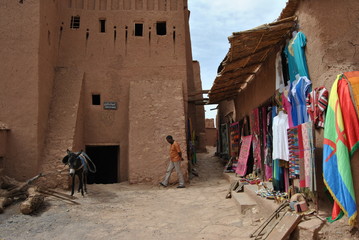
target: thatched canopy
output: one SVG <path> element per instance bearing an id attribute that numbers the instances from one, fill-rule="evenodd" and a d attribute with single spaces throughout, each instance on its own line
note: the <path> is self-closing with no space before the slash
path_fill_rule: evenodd
<path id="1" fill-rule="evenodd" d="M 209 103 L 218 103 L 221 101 L 228 99 L 232 99 L 241 91 L 246 87 L 249 82 L 253 80 L 263 64 L 271 53 L 276 49 L 278 45 L 284 44 L 285 40 L 289 37 L 296 24 L 297 17 L 293 16 L 298 6 L 299 0 L 289 0 L 286 7 L 282 12 L 276 23 L 265 24 L 253 29 L 245 31 L 233 33 L 233 35 L 229 37 L 230 48 L 225 58 L 220 65 L 218 69 L 218 74 L 209 93 Z"/>
<path id="2" fill-rule="evenodd" d="M 210 103 L 218 103 L 223 100 L 235 97 L 240 91 L 244 89 L 247 85 L 255 76 L 260 69 L 262 65 L 270 54 L 279 44 L 283 44 L 286 39 L 290 36 L 292 30 L 296 24 L 296 17 L 289 17 L 270 24 L 266 24 L 250 30 L 234 33 L 229 38 L 230 45 L 231 45 L 226 57 L 219 67 L 219 72 L 209 93 Z"/>

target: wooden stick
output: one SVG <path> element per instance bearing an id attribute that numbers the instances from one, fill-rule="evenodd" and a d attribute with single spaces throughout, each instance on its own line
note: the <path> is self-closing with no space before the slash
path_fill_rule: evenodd
<path id="1" fill-rule="evenodd" d="M 40 189 L 38 190 L 41 194 L 42 193 L 48 196 L 52 196 L 69 202 L 76 205 L 80 205 L 81 204 L 75 201 L 70 199 L 71 198 L 73 197 L 71 196 L 60 193 L 56 192 L 57 191 L 49 190 Z"/>
<path id="2" fill-rule="evenodd" d="M 286 214 L 289 210 L 288 208 L 284 213 L 283 215 L 276 219 L 276 221 L 273 226 L 269 229 L 263 237 L 263 239 L 266 239 L 268 236 L 278 224 Z"/>
<path id="3" fill-rule="evenodd" d="M 251 237 L 255 237 L 255 236 L 257 237 L 271 221 L 276 215 L 278 215 L 279 212 L 289 204 L 286 202 L 282 204 L 266 219 L 267 220 L 263 222 L 250 236 Z M 256 235 L 256 233 L 258 230 L 259 232 Z"/>

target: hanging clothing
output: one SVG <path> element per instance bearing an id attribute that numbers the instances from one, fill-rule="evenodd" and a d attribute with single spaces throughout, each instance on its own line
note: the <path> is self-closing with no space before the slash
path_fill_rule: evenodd
<path id="1" fill-rule="evenodd" d="M 272 129 L 273 141 L 273 149 L 272 158 L 275 159 L 281 159 L 287 161 L 289 160 L 288 140 L 287 136 L 288 122 L 288 115 L 286 114 L 282 111 L 281 110 L 275 118 L 274 116 Z"/>
<path id="2" fill-rule="evenodd" d="M 300 77 L 297 81 L 293 82 L 290 90 L 289 97 L 292 109 L 291 111 L 292 115 L 293 125 L 297 126 L 308 121 L 309 120 L 306 105 L 306 98 L 309 93 L 311 90 L 311 86 L 312 84 L 310 80 L 306 77 Z"/>
<path id="3" fill-rule="evenodd" d="M 335 201 L 349 218 L 349 224 L 354 225 L 357 214 L 357 210 L 351 168 L 350 159 L 357 148 L 359 144 L 359 120 L 355 112 L 355 108 L 348 90 L 347 81 L 342 81 L 343 76 L 339 74 L 331 89 L 326 117 L 324 132 L 323 161 L 323 170 L 324 182 Z"/>
<path id="4" fill-rule="evenodd" d="M 288 115 L 288 121 L 289 127 L 293 127 L 294 125 L 293 126 L 292 113 L 292 108 L 291 104 L 288 99 L 288 91 L 286 90 L 284 90 L 282 94 L 282 101 L 283 109 L 285 110 Z"/>
<path id="5" fill-rule="evenodd" d="M 320 128 L 324 128 L 325 113 L 328 103 L 328 96 L 329 94 L 326 88 L 323 86 L 324 87 L 319 87 L 314 89 L 313 91 L 309 93 L 306 99 L 307 113 L 308 111 L 309 118 L 314 124 L 315 127 Z"/>
<path id="6" fill-rule="evenodd" d="M 315 172 L 315 166 L 314 151 L 315 145 L 314 147 L 313 130 L 313 124 L 312 122 L 308 122 L 301 125 L 302 135 L 303 146 L 304 156 L 304 174 L 305 184 L 304 186 L 308 188 L 312 191 L 316 191 Z"/>
<path id="7" fill-rule="evenodd" d="M 294 179 L 299 179 L 300 174 L 299 163 L 299 151 L 300 151 L 299 147 L 298 128 L 299 127 L 292 127 L 287 130 L 288 136 L 289 156 L 289 178 Z"/>
<path id="8" fill-rule="evenodd" d="M 304 33 L 302 32 L 298 32 L 289 46 L 289 50 L 292 55 L 293 52 L 294 56 L 295 62 L 298 72 L 300 76 L 305 76 L 309 78 L 309 76 L 306 59 L 305 52 L 306 41 L 306 37 Z"/>
<path id="9" fill-rule="evenodd" d="M 238 164 L 235 170 L 236 174 L 237 174 L 240 176 L 244 176 L 247 174 L 248 170 L 248 161 L 249 155 L 251 148 L 252 135 L 247 135 L 249 136 L 242 136 L 242 142 L 241 146 L 238 160 Z"/>
<path id="10" fill-rule="evenodd" d="M 298 125 L 298 134 L 299 152 L 299 166 L 300 170 L 299 181 L 299 186 L 302 188 L 306 187 L 305 176 L 306 173 L 304 155 L 304 148 L 302 130 L 302 125 Z"/>
<path id="11" fill-rule="evenodd" d="M 228 133 L 228 124 L 224 123 L 226 124 L 221 124 L 220 130 L 221 144 L 221 153 L 224 154 L 229 154 L 229 145 L 228 140 L 229 142 Z"/>
<path id="12" fill-rule="evenodd" d="M 254 161 L 254 170 L 260 169 L 261 167 L 261 154 L 260 135 L 260 125 L 259 112 L 259 108 L 257 108 L 252 111 L 251 122 L 251 127 L 253 139 L 252 140 L 253 153 Z"/>
<path id="13" fill-rule="evenodd" d="M 356 110 L 358 117 L 359 115 L 359 71 L 354 71 L 352 72 L 346 72 L 343 74 L 343 78 L 344 78 L 348 81 L 348 85 L 350 89 L 350 94 L 353 101 L 354 106 Z"/>
<path id="14" fill-rule="evenodd" d="M 281 51 L 279 51 L 276 55 L 275 67 L 276 71 L 276 89 L 280 89 L 280 90 L 284 88 L 285 84 L 283 74 L 282 59 L 281 55 Z"/>
<path id="15" fill-rule="evenodd" d="M 287 60 L 288 70 L 289 78 L 290 82 L 294 82 L 296 79 L 296 75 L 298 74 L 298 70 L 296 64 L 294 56 L 294 52 L 289 50 L 289 46 L 292 46 L 293 40 L 290 40 L 288 44 L 286 46 L 284 50 L 284 54 Z"/>
<path id="16" fill-rule="evenodd" d="M 264 155 L 265 171 L 266 179 L 268 180 L 271 178 L 273 178 L 272 163 L 273 159 L 272 161 L 272 108 L 270 107 L 269 106 L 266 121 L 267 131 L 266 129 L 266 134 L 264 135 L 266 139 L 265 142 L 266 143 L 265 148 Z"/>

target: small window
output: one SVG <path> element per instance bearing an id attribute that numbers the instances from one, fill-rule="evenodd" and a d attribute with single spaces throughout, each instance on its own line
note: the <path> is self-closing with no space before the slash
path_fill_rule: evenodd
<path id="1" fill-rule="evenodd" d="M 166 22 L 158 22 L 157 21 L 156 26 L 157 35 L 166 35 Z"/>
<path id="2" fill-rule="evenodd" d="M 73 16 L 72 15 L 71 20 L 70 28 L 77 29 L 80 27 L 80 16 Z"/>
<path id="3" fill-rule="evenodd" d="M 143 24 L 141 23 L 135 23 L 135 36 L 143 36 Z"/>
<path id="4" fill-rule="evenodd" d="M 106 31 L 106 19 L 101 19 L 99 20 L 100 28 L 100 32 L 105 33 Z"/>
<path id="5" fill-rule="evenodd" d="M 92 105 L 101 105 L 101 103 L 100 94 L 92 94 Z"/>

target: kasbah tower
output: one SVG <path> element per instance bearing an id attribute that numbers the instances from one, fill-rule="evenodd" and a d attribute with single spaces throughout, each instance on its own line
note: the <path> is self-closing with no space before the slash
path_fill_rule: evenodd
<path id="1" fill-rule="evenodd" d="M 113 183 L 125 181 L 132 183 L 158 183 L 164 173 L 168 159 L 168 144 L 164 138 L 171 134 L 181 145 L 185 158 L 189 132 L 196 132 L 198 149 L 205 147 L 204 105 L 196 105 L 202 89 L 198 62 L 192 59 L 187 0 L 0 0 L 0 9 L 0 122 L 4 127 L 0 131 L 0 175 L 6 175 L 23 181 L 41 173 L 50 173 L 42 178 L 42 182 L 51 187 L 68 185 L 68 174 L 61 161 L 68 149 L 76 151 L 84 150 L 95 159 L 99 171 L 90 181 L 97 183 Z M 183 161 L 182 169 L 188 179 L 188 161 Z"/>

